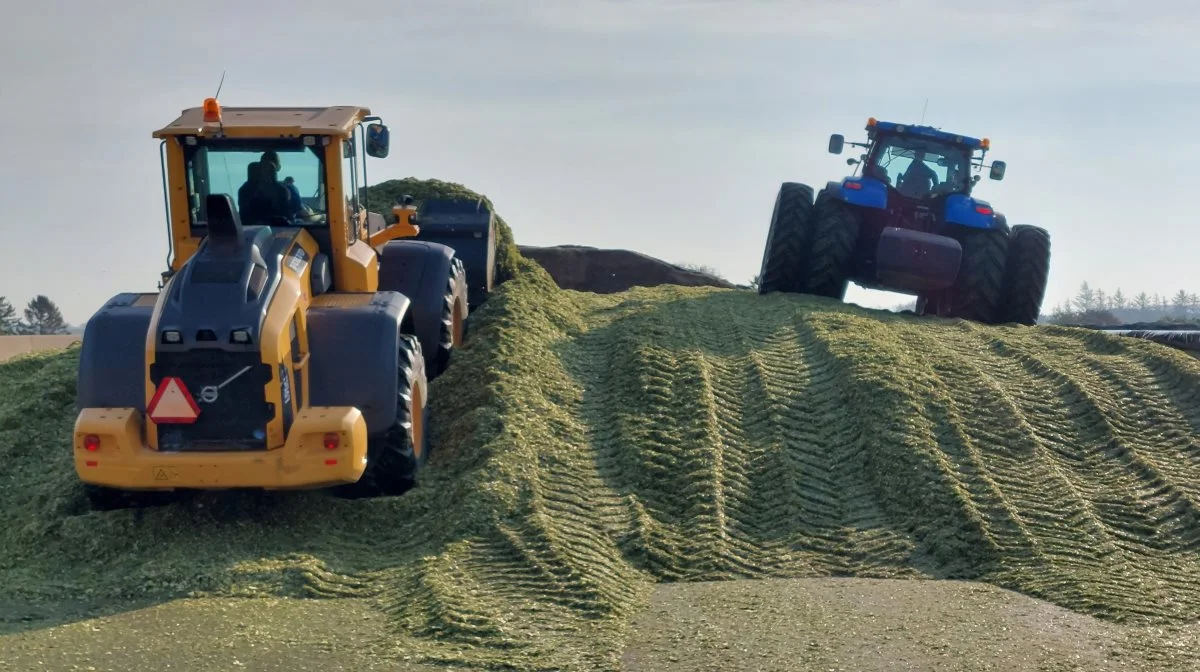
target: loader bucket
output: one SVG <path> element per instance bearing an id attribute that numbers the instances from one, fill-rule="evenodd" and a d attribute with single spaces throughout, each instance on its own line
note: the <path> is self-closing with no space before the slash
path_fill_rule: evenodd
<path id="1" fill-rule="evenodd" d="M 418 210 L 415 222 L 421 230 L 415 239 L 447 245 L 454 249 L 457 256 L 464 264 L 467 279 L 469 309 L 473 310 L 485 301 L 493 286 L 495 262 L 496 228 L 494 215 L 481 200 L 454 200 L 430 199 L 422 202 Z"/>

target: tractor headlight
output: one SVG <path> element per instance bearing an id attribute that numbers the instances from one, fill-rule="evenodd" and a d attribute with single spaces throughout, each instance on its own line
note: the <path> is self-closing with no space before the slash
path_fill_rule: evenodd
<path id="1" fill-rule="evenodd" d="M 231 334 L 231 342 L 238 344 L 250 344 L 250 336 L 248 331 L 244 329 L 233 330 Z"/>
<path id="2" fill-rule="evenodd" d="M 165 330 L 162 334 L 162 342 L 169 344 L 179 344 L 182 340 L 181 334 L 179 331 L 171 330 Z"/>

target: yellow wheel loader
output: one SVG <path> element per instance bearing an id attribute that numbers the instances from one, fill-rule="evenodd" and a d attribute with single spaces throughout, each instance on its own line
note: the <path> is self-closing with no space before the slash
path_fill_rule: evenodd
<path id="1" fill-rule="evenodd" d="M 491 286 L 495 226 L 490 211 L 454 221 L 451 228 L 474 228 L 454 246 L 414 238 L 420 231 L 406 207 L 395 207 L 398 221 L 391 226 L 361 203 L 368 158 L 389 155 L 389 129 L 365 107 L 224 108 L 212 97 L 158 131 L 171 252 L 158 294 L 116 294 L 88 321 L 82 341 L 73 450 L 76 470 L 95 508 L 105 509 L 135 503 L 137 493 L 194 489 L 260 488 L 265 489 L 334 488 L 350 496 L 397 495 L 412 486 L 425 459 L 428 381 L 444 370 L 454 349 L 463 343 L 469 308 L 468 272 L 456 249 L 484 262 L 468 270 Z"/>

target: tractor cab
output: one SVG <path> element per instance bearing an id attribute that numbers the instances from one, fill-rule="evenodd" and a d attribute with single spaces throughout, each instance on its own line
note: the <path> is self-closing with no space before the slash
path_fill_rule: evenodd
<path id="1" fill-rule="evenodd" d="M 901 124 L 870 118 L 867 123 L 868 141 L 864 143 L 846 143 L 842 135 L 836 133 L 830 137 L 829 152 L 839 155 L 846 144 L 866 149 L 860 157 L 846 160 L 849 165 L 863 165 L 862 178 L 883 183 L 888 191 L 913 200 L 927 200 L 954 194 L 968 195 L 981 177 L 970 173 L 984 168 L 983 159 L 990 146 L 989 140 L 948 133 L 932 127 Z M 1003 179 L 1005 162 L 996 161 L 991 164 L 989 176 L 995 180 Z"/>

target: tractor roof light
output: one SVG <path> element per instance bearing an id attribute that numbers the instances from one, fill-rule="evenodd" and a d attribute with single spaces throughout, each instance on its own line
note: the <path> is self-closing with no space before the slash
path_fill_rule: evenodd
<path id="1" fill-rule="evenodd" d="M 867 121 L 867 125 L 868 127 L 872 127 L 876 126 L 877 122 L 876 118 L 872 117 L 870 117 Z"/>
<path id="2" fill-rule="evenodd" d="M 222 122 L 220 105 L 216 98 L 205 98 L 203 105 L 203 121 L 206 123 L 220 123 Z"/>
<path id="3" fill-rule="evenodd" d="M 990 140 L 987 138 L 983 138 L 980 143 L 982 148 L 986 150 L 990 148 Z"/>

